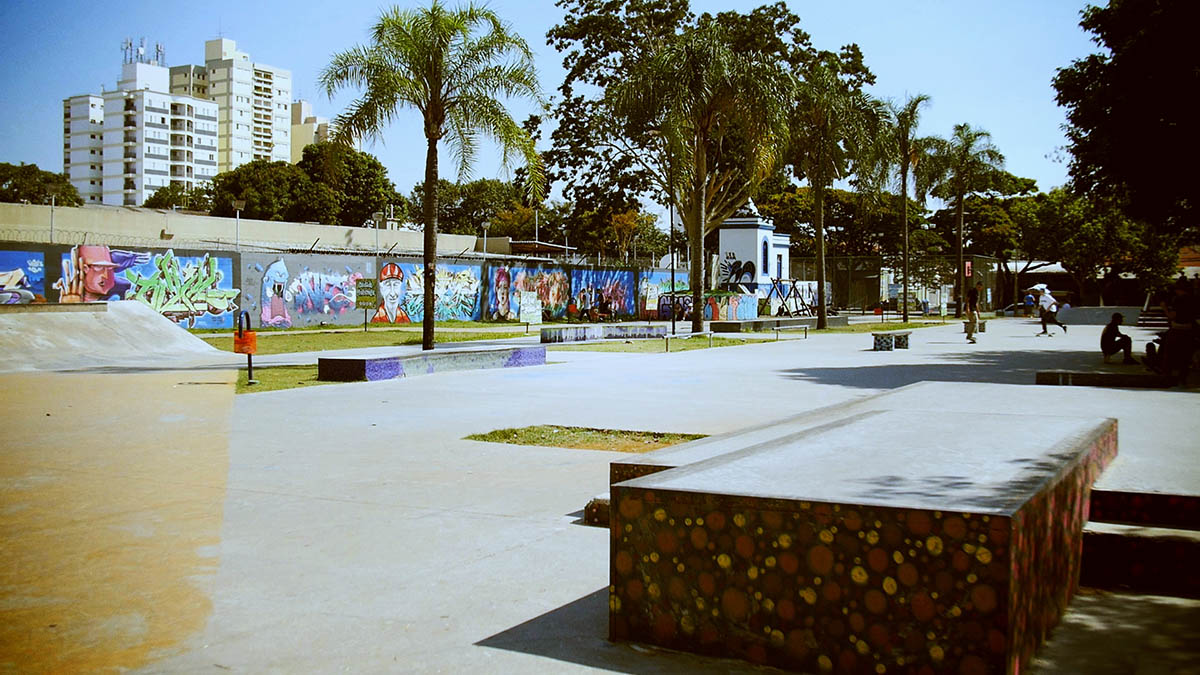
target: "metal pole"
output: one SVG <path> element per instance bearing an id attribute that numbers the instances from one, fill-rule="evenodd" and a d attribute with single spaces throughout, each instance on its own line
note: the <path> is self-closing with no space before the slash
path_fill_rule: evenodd
<path id="1" fill-rule="evenodd" d="M 50 243 L 53 244 L 54 242 L 54 226 L 56 194 L 51 192 L 51 196 L 52 204 L 51 202 L 50 223 L 50 236 L 49 234 Z"/>
<path id="2" fill-rule="evenodd" d="M 240 209 L 236 210 L 235 221 L 235 249 L 240 251 Z"/>
<path id="3" fill-rule="evenodd" d="M 677 262 L 676 259 L 676 252 L 674 246 L 673 195 L 669 195 L 669 235 L 671 259 L 671 278 L 670 305 L 672 335 L 676 334 L 676 325 L 675 296 L 676 284 L 675 271 Z"/>

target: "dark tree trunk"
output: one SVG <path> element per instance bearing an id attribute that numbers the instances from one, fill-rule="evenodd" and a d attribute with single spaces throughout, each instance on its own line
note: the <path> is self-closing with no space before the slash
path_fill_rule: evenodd
<path id="1" fill-rule="evenodd" d="M 422 332 L 422 350 L 434 350 L 434 306 L 436 261 L 438 197 L 437 191 L 438 163 L 437 138 L 427 138 L 427 152 L 424 191 L 424 218 L 425 222 L 423 246 L 423 309 Z"/>
<path id="2" fill-rule="evenodd" d="M 957 202 L 957 231 L 958 235 L 957 250 L 957 267 L 955 297 L 956 301 L 955 315 L 957 319 L 962 317 L 965 294 L 965 273 L 963 239 L 964 225 L 964 196 L 959 194 Z"/>
<path id="3" fill-rule="evenodd" d="M 901 192 L 903 231 L 903 286 L 902 297 L 903 307 L 902 319 L 906 324 L 909 320 L 909 224 L 907 220 L 907 164 L 901 170 L 902 188 Z"/>
<path id="4" fill-rule="evenodd" d="M 826 272 L 825 265 L 825 238 L 823 209 L 824 195 L 824 188 L 815 186 L 813 190 L 817 246 L 816 273 L 818 286 L 817 291 L 817 329 L 819 330 L 827 328 L 827 301 L 825 287 Z"/>
<path id="5" fill-rule="evenodd" d="M 698 143 L 696 160 L 696 182 L 693 186 L 694 193 L 698 193 L 697 206 L 697 223 L 695 235 L 690 243 L 692 255 L 690 274 L 693 313 L 692 320 L 692 332 L 702 332 L 704 316 L 703 296 L 704 262 L 704 235 L 707 218 L 706 199 L 706 150 L 703 143 Z"/>

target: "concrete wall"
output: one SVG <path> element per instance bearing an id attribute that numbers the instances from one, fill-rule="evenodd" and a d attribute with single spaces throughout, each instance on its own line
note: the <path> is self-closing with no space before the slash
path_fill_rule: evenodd
<path id="1" fill-rule="evenodd" d="M 1123 317 L 1123 325 L 1130 326 L 1136 325 L 1141 313 L 1141 308 L 1136 306 L 1111 306 L 1109 307 L 1072 307 L 1060 310 L 1057 316 L 1062 323 L 1070 325 L 1107 325 L 1111 319 L 1113 313 L 1121 313 Z M 1036 306 L 1034 313 L 1036 317 Z"/>
<path id="2" fill-rule="evenodd" d="M 243 219 L 227 218 L 187 214 L 167 210 L 90 205 L 81 207 L 61 207 L 53 209 L 55 242 L 68 244 L 91 242 L 136 242 L 150 247 L 154 241 L 162 248 L 186 244 L 194 247 L 199 243 L 221 247 L 265 245 L 309 248 L 315 245 L 371 252 L 376 251 L 376 229 Z M 0 239 L 31 241 L 51 243 L 50 232 L 51 206 L 0 203 Z M 380 229 L 378 233 L 378 248 L 383 251 L 420 254 L 423 249 L 422 232 Z M 475 236 L 440 234 L 438 238 L 438 254 L 443 255 L 458 254 L 465 250 L 475 250 Z"/>

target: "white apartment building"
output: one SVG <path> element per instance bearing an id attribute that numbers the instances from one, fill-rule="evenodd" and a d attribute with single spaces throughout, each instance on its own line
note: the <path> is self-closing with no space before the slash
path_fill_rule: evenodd
<path id="1" fill-rule="evenodd" d="M 171 69 L 171 92 L 208 98 L 218 105 L 218 172 L 228 171 L 255 160 L 291 161 L 291 71 L 250 61 L 249 54 L 237 50 L 235 41 L 219 38 L 205 42 L 205 66 L 178 66 Z"/>
<path id="2" fill-rule="evenodd" d="M 143 49 L 128 50 L 117 89 L 98 95 L 80 95 L 64 99 L 64 170 L 86 203 L 138 206 L 145 202 L 157 189 L 174 183 L 190 188 L 210 181 L 217 172 L 217 149 L 218 111 L 216 103 L 186 95 L 170 94 L 169 70 L 161 64 L 162 50 L 158 49 L 154 58 L 147 58 Z"/>
<path id="3" fill-rule="evenodd" d="M 329 119 L 313 115 L 311 104 L 307 101 L 299 100 L 292 103 L 291 108 L 291 164 L 297 164 L 303 157 L 303 151 L 306 146 L 319 142 L 328 142 L 330 134 Z"/>

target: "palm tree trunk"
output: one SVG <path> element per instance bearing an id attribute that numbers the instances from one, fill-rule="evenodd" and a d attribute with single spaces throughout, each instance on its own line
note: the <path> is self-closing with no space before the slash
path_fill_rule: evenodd
<path id="1" fill-rule="evenodd" d="M 956 310 L 955 314 L 956 318 L 962 318 L 963 304 L 965 297 L 965 272 L 963 246 L 964 216 L 964 206 L 963 204 L 964 196 L 960 194 L 957 201 L 957 227 L 958 237 L 957 252 L 956 305 Z"/>
<path id="2" fill-rule="evenodd" d="M 817 248 L 816 272 L 817 280 L 817 329 L 819 330 L 827 328 L 827 301 L 825 287 L 826 272 L 825 265 L 825 237 L 823 212 L 824 190 L 823 186 L 813 185 L 814 208 L 816 228 Z"/>
<path id="3" fill-rule="evenodd" d="M 437 191 L 438 165 L 437 138 L 429 137 L 427 141 L 427 151 L 423 202 L 425 223 L 423 245 L 423 299 L 422 350 L 434 350 L 434 307 L 436 260 L 438 197 Z"/>
<path id="4" fill-rule="evenodd" d="M 904 165 L 901 170 L 902 188 L 901 194 L 902 208 L 903 232 L 903 285 L 902 298 L 903 304 L 902 319 L 906 324 L 909 320 L 908 308 L 909 288 L 909 225 L 907 219 L 907 165 Z"/>
<path id="5" fill-rule="evenodd" d="M 707 216 L 705 183 L 706 179 L 707 158 L 705 145 L 701 142 L 697 144 L 696 158 L 695 181 L 693 186 L 697 211 L 695 231 L 690 244 L 692 261 L 689 272 L 691 287 L 693 312 L 692 319 L 692 332 L 703 332 L 704 307 L 703 303 L 704 257 L 703 242 Z"/>

